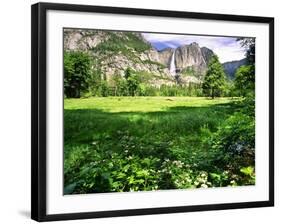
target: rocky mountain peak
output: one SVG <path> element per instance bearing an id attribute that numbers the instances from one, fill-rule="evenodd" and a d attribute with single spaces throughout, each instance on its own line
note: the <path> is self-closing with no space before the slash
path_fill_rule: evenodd
<path id="1" fill-rule="evenodd" d="M 198 44 L 196 43 L 191 43 L 193 44 L 185 45 L 181 46 L 176 49 L 175 54 L 175 63 L 177 68 L 181 69 L 186 68 L 192 66 L 197 66 L 206 65 L 200 48 Z"/>
<path id="2" fill-rule="evenodd" d="M 199 47 L 199 44 L 196 42 L 192 42 L 190 45 L 190 46 Z"/>

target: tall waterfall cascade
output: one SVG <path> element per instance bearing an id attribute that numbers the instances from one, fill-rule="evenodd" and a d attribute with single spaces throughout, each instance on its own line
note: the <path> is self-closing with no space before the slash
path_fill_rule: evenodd
<path id="1" fill-rule="evenodd" d="M 176 76 L 176 72 L 175 59 L 175 49 L 172 55 L 172 59 L 171 57 L 169 72 L 170 70 L 171 75 Z"/>

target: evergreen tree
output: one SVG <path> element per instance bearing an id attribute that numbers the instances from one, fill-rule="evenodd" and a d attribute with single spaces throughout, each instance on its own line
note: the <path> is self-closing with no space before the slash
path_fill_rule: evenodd
<path id="1" fill-rule="evenodd" d="M 226 81 L 225 76 L 226 78 L 225 73 L 223 67 L 219 61 L 218 56 L 214 55 L 210 60 L 206 74 L 202 86 L 204 94 L 211 97 L 212 97 L 213 100 L 215 96 L 221 96 L 222 93 L 225 86 Z"/>

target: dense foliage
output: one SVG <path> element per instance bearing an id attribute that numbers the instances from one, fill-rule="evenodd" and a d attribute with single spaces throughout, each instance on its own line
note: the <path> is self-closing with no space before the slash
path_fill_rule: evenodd
<path id="1" fill-rule="evenodd" d="M 213 165 L 222 170 L 227 170 L 230 177 L 232 177 L 231 183 L 236 185 L 255 184 L 255 176 L 254 172 L 255 162 L 255 122 L 254 117 L 250 114 L 239 111 L 236 112 L 223 122 L 218 128 L 217 132 L 213 136 L 208 139 L 211 151 L 216 155 L 216 158 Z M 248 170 L 248 173 L 245 172 Z M 242 176 L 241 171 L 243 174 Z"/>
<path id="2" fill-rule="evenodd" d="M 238 38 L 237 40 L 240 42 L 241 46 L 245 48 L 246 50 L 246 54 L 245 54 L 248 64 L 237 69 L 235 76 L 235 87 L 240 96 L 253 98 L 252 97 L 254 96 L 255 88 L 255 39 L 253 38 Z"/>
<path id="3" fill-rule="evenodd" d="M 80 52 L 64 52 L 64 94 L 68 97 L 79 98 L 81 95 L 82 91 L 87 89 L 88 88 L 88 84 L 87 80 L 91 72 L 91 60 L 90 56 L 86 53 Z"/>
<path id="4" fill-rule="evenodd" d="M 224 98 L 211 100 L 203 98 L 169 97 L 109 97 L 103 98 L 73 99 L 65 100 L 65 156 L 64 166 L 65 182 L 65 193 L 115 192 L 166 189 L 204 188 L 211 187 L 244 185 L 255 184 L 253 143 L 254 123 L 250 114 L 248 116 L 244 110 L 243 101 Z"/>
<path id="5" fill-rule="evenodd" d="M 232 176 L 232 184 L 236 185 L 251 184 L 255 184 L 255 40 L 252 38 L 239 38 L 238 40 L 246 50 L 246 56 L 248 64 L 237 69 L 234 82 L 234 91 L 244 98 L 237 104 L 239 108 L 234 114 L 228 117 L 218 128 L 217 132 L 208 139 L 211 150 L 216 154 L 217 160 L 215 163 L 217 167 L 228 170 L 228 174 Z"/>

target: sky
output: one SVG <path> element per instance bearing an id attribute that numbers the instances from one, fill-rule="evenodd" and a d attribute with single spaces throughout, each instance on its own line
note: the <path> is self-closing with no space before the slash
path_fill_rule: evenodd
<path id="1" fill-rule="evenodd" d="M 220 62 L 222 63 L 230 61 L 239 60 L 245 58 L 245 50 L 240 46 L 239 42 L 237 42 L 235 37 L 220 37 L 208 36 L 186 35 L 166 34 L 146 33 L 142 33 L 143 37 L 152 44 L 152 46 L 158 50 L 161 50 L 168 47 L 172 48 L 176 48 L 183 45 L 187 45 L 193 42 L 198 43 L 200 47 L 206 47 L 214 51 L 214 53 L 218 55 Z"/>

